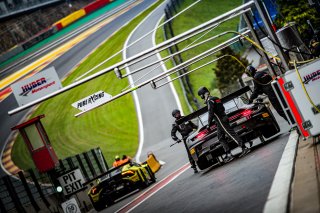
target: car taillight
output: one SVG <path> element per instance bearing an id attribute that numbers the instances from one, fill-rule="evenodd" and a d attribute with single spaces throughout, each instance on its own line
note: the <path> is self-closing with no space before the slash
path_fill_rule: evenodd
<path id="1" fill-rule="evenodd" d="M 98 189 L 95 187 L 91 189 L 91 194 L 93 195 L 98 193 Z"/>
<path id="2" fill-rule="evenodd" d="M 241 111 L 242 116 L 246 117 L 251 116 L 252 112 L 252 110 L 248 109 L 244 110 L 242 113 Z"/>
<path id="3" fill-rule="evenodd" d="M 124 176 L 132 176 L 136 173 L 134 171 L 130 170 L 126 171 L 125 171 L 121 173 L 123 177 Z"/>
<path id="4" fill-rule="evenodd" d="M 206 129 L 201 131 L 195 136 L 198 140 L 199 140 L 206 136 L 208 134 L 208 130 Z"/>

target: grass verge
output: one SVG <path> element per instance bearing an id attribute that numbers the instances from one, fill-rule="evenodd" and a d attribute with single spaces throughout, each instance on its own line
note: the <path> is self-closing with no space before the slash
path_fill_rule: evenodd
<path id="1" fill-rule="evenodd" d="M 138 124 L 133 99 L 131 95 L 125 96 L 109 104 L 92 111 L 78 118 L 73 117 L 79 111 L 72 107 L 71 104 L 85 97 L 98 91 L 102 90 L 112 95 L 118 94 L 122 89 L 128 85 L 128 80 L 118 80 L 113 72 L 111 72 L 75 88 L 43 103 L 35 110 L 31 117 L 43 114 L 46 116 L 42 121 L 50 139 L 53 147 L 59 158 L 62 159 L 91 149 L 96 147 L 100 147 L 108 163 L 112 163 L 114 155 L 118 155 L 126 154 L 133 157 L 138 147 Z M 115 53 L 121 50 L 129 33 L 154 9 L 164 1 L 160 0 L 123 27 L 105 42 L 92 54 L 63 82 L 63 86 L 69 85 L 79 76 L 88 70 Z M 14 144 L 12 152 L 12 159 L 17 166 L 22 169 L 26 169 L 34 167 L 32 160 L 20 135 Z M 120 54 L 99 68 L 101 69 L 108 67 L 122 60 L 122 56 Z"/>

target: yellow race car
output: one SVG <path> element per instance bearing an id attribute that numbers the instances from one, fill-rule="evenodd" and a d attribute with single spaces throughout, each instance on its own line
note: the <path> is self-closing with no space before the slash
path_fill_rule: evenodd
<path id="1" fill-rule="evenodd" d="M 92 203 L 95 210 L 99 211 L 111 205 L 124 196 L 130 193 L 144 188 L 155 182 L 156 180 L 155 176 L 147 163 L 141 164 L 129 162 L 124 165 L 114 168 L 107 172 L 105 176 L 98 181 L 96 185 L 92 186 L 88 193 L 88 195 Z"/>

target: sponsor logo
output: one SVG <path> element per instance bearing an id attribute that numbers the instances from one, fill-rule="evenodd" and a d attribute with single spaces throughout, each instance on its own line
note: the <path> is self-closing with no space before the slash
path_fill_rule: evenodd
<path id="1" fill-rule="evenodd" d="M 314 72 L 303 77 L 304 81 L 304 82 L 302 83 L 307 84 L 311 81 L 314 81 L 320 79 L 320 70 L 318 70 Z"/>
<path id="2" fill-rule="evenodd" d="M 102 93 L 94 94 L 90 96 L 86 99 L 80 102 L 78 102 L 77 107 L 78 108 L 80 108 L 86 106 L 86 105 L 96 103 L 94 102 L 104 97 L 104 92 L 100 92 Z"/>
<path id="3" fill-rule="evenodd" d="M 38 92 L 51 86 L 55 84 L 57 82 L 53 81 L 49 83 L 48 80 L 50 80 L 43 77 L 39 79 L 38 79 L 21 87 L 22 93 L 19 94 L 19 96 L 26 96 L 31 92 L 32 94 Z"/>

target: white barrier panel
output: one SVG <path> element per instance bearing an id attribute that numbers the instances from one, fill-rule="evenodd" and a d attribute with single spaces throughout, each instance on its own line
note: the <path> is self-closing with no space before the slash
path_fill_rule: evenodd
<path id="1" fill-rule="evenodd" d="M 80 213 L 81 211 L 75 198 L 70 198 L 72 199 L 65 201 L 67 202 L 62 203 L 61 206 L 64 212 L 65 213 Z"/>
<path id="2" fill-rule="evenodd" d="M 83 189 L 83 184 L 85 181 L 80 169 L 76 169 L 74 170 L 69 172 L 57 178 L 62 188 L 64 195 L 68 195 L 73 194 Z"/>
<path id="3" fill-rule="evenodd" d="M 304 65 L 298 68 L 299 75 L 294 69 L 285 73 L 284 78 L 285 82 L 284 86 L 286 90 L 290 93 L 302 117 L 302 124 L 303 128 L 309 132 L 311 136 L 315 136 L 320 134 L 320 114 L 318 110 L 320 107 L 320 59 L 318 59 L 313 62 Z M 300 76 L 302 81 L 300 83 Z"/>

